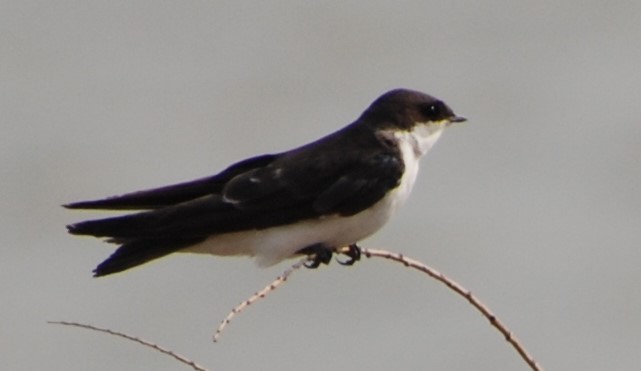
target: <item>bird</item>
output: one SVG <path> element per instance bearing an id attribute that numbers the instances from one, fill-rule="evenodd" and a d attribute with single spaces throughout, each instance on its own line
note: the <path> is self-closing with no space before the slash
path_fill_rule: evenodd
<path id="1" fill-rule="evenodd" d="M 308 268 L 330 263 L 333 253 L 345 253 L 350 259 L 339 263 L 350 265 L 360 258 L 360 248 L 357 243 L 379 230 L 407 199 L 417 178 L 420 158 L 428 152 L 450 124 L 466 121 L 441 100 L 425 93 L 407 89 L 395 89 L 385 93 L 373 101 L 354 122 L 315 141 L 287 151 L 256 156 L 235 163 L 214 175 L 186 182 L 94 200 L 70 203 L 63 206 L 69 209 L 124 210 L 127 214 L 79 222 L 66 226 L 70 234 L 97 237 L 118 245 L 117 249 L 93 270 L 94 277 L 99 277 L 121 272 L 176 252 L 253 257 L 259 266 L 267 267 L 296 256 L 308 256 Z"/>

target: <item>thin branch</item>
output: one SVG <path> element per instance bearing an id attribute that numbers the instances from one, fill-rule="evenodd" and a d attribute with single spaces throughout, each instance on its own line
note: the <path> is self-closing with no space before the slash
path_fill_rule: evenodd
<path id="1" fill-rule="evenodd" d="M 207 371 L 207 370 L 193 361 L 170 350 L 140 338 L 123 333 L 104 328 L 102 328 L 82 323 L 62 321 L 48 321 L 48 323 L 60 325 L 77 327 L 105 333 L 123 338 L 135 342 L 172 357 L 182 363 L 189 366 L 196 371 Z"/>
<path id="2" fill-rule="evenodd" d="M 399 262 L 408 267 L 416 269 L 423 272 L 442 283 L 464 298 L 471 304 L 485 317 L 489 320 L 490 324 L 498 330 L 519 354 L 532 370 L 537 371 L 542 371 L 543 369 L 528 352 L 520 341 L 516 337 L 492 312 L 488 307 L 481 302 L 468 290 L 463 287 L 440 272 L 418 261 L 406 257 L 401 254 L 391 252 L 383 250 L 368 249 L 362 248 L 361 251 L 367 257 L 379 257 Z"/>
<path id="3" fill-rule="evenodd" d="M 362 254 L 369 258 L 374 257 L 379 257 L 398 262 L 404 265 L 418 270 L 439 281 L 464 298 L 478 310 L 483 316 L 489 320 L 490 324 L 498 330 L 512 346 L 531 369 L 535 371 L 542 371 L 543 369 L 515 336 L 492 312 L 488 307 L 481 302 L 468 290 L 438 271 L 420 262 L 397 253 L 381 250 L 361 248 Z M 263 289 L 241 303 L 233 309 L 220 324 L 213 337 L 213 341 L 217 342 L 223 331 L 234 317 L 250 305 L 263 298 L 285 282 L 292 273 L 302 267 L 309 258 L 304 258 L 290 267 Z M 140 338 L 111 330 L 81 323 L 60 321 L 52 321 L 48 323 L 79 327 L 121 337 L 143 345 L 170 356 L 182 363 L 189 366 L 198 371 L 206 371 L 206 369 L 192 361 L 172 351 Z M 348 248 L 342 248 L 335 251 L 339 253 L 346 252 Z"/>
<path id="4" fill-rule="evenodd" d="M 285 282 L 292 273 L 302 267 L 304 263 L 308 261 L 307 257 L 297 262 L 285 271 L 273 281 L 258 292 L 232 309 L 218 327 L 213 336 L 213 342 L 217 342 L 222 334 L 222 333 L 225 328 L 236 315 L 242 312 L 245 308 L 259 300 L 265 298 L 268 294 L 272 292 L 279 286 Z"/>

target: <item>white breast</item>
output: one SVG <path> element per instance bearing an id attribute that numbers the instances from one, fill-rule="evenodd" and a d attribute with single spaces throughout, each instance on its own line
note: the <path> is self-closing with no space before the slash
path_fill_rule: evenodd
<path id="1" fill-rule="evenodd" d="M 261 266 L 269 266 L 291 257 L 300 249 L 319 243 L 329 246 L 342 247 L 359 241 L 379 230 L 408 198 L 418 174 L 419 160 L 433 145 L 442 133 L 442 128 L 435 131 L 424 130 L 420 128 L 411 132 L 390 133 L 399 146 L 405 167 L 405 171 L 398 186 L 372 207 L 350 217 L 330 216 L 289 225 L 259 230 L 243 231 L 212 236 L 203 242 L 183 250 L 184 252 L 203 253 L 218 255 L 247 255 L 256 257 L 257 264 Z"/>

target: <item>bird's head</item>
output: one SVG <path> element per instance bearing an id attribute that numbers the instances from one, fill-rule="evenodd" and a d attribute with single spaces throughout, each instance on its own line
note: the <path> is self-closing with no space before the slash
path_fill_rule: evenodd
<path id="1" fill-rule="evenodd" d="M 445 128 L 451 124 L 466 121 L 464 117 L 457 116 L 449 106 L 437 98 L 421 92 L 405 89 L 396 89 L 383 94 L 370 105 L 361 117 L 361 121 L 372 128 L 386 139 L 396 142 L 402 139 L 410 143 L 418 156 L 425 154 L 439 138 Z"/>
<path id="2" fill-rule="evenodd" d="M 363 118 L 369 123 L 377 126 L 382 129 L 388 128 L 412 131 L 417 125 L 421 125 L 436 128 L 447 126 L 454 123 L 467 121 L 464 117 L 457 116 L 449 106 L 442 101 L 432 96 L 421 92 L 405 89 L 395 89 L 384 94 L 374 101 L 363 114 Z"/>

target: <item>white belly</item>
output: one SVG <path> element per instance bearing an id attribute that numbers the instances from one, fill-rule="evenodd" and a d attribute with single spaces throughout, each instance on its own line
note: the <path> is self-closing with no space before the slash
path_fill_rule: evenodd
<path id="1" fill-rule="evenodd" d="M 247 255 L 256 257 L 257 264 L 261 266 L 270 266 L 295 255 L 297 251 L 309 246 L 320 243 L 330 247 L 340 247 L 355 243 L 371 235 L 383 226 L 402 202 L 404 197 L 399 197 L 402 184 L 371 208 L 349 217 L 331 216 L 299 222 L 294 224 L 263 229 L 230 233 L 212 236 L 201 243 L 184 250 L 184 252 L 205 253 L 217 255 Z"/>

